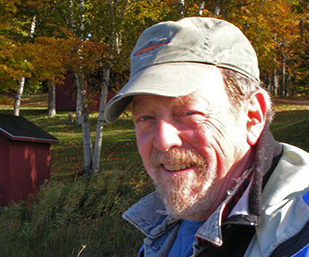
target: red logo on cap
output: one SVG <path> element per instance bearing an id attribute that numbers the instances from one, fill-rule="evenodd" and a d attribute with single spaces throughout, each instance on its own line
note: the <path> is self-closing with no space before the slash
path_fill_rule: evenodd
<path id="1" fill-rule="evenodd" d="M 165 41 L 161 41 L 156 44 L 154 44 L 151 42 L 145 47 L 141 49 L 134 54 L 134 56 L 138 56 L 143 54 L 146 53 L 147 53 L 161 46 L 167 45 L 169 42 L 169 40 L 163 40 Z"/>

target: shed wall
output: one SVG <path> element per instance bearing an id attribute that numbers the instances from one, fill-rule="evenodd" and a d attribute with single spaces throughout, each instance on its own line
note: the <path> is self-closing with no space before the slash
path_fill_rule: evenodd
<path id="1" fill-rule="evenodd" d="M 10 140 L 1 134 L 0 135 L 0 206 L 5 206 L 7 203 L 8 193 L 8 189 L 9 181 L 8 182 L 9 175 L 8 177 L 9 169 L 9 148 Z"/>
<path id="2" fill-rule="evenodd" d="M 27 200 L 29 194 L 35 193 L 40 185 L 44 183 L 45 180 L 50 178 L 50 145 L 46 144 L 29 142 L 11 141 L 9 157 L 10 161 L 9 195 L 9 201 Z"/>

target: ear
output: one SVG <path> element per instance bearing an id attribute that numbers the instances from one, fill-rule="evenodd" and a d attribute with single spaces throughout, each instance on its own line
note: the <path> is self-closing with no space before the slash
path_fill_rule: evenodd
<path id="1" fill-rule="evenodd" d="M 247 117 L 247 140 L 248 144 L 252 146 L 256 144 L 263 130 L 266 123 L 266 105 L 264 95 L 260 92 L 256 92 L 256 93 L 252 95 L 250 101 L 249 101 Z"/>

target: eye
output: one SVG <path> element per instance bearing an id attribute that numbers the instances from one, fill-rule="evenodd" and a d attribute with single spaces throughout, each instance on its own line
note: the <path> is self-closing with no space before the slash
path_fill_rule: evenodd
<path id="1" fill-rule="evenodd" d="M 149 115 L 143 115 L 141 116 L 137 115 L 134 119 L 135 124 L 142 123 L 140 122 L 145 122 L 153 119 L 153 117 Z"/>
<path id="2" fill-rule="evenodd" d="M 190 110 L 184 110 L 186 111 L 182 111 L 179 116 L 191 116 L 197 114 L 198 114 L 198 112 Z"/>
<path id="3" fill-rule="evenodd" d="M 152 119 L 152 117 L 148 115 L 144 115 L 146 116 L 143 116 L 137 119 L 139 121 L 146 121 Z"/>
<path id="4" fill-rule="evenodd" d="M 176 116 L 178 116 L 178 120 L 184 123 L 191 124 L 196 124 L 202 122 L 205 118 L 205 114 L 197 110 L 183 110 Z"/>
<path id="5" fill-rule="evenodd" d="M 183 113 L 184 115 L 188 115 L 188 116 L 196 114 L 196 112 L 192 111 L 184 111 Z"/>

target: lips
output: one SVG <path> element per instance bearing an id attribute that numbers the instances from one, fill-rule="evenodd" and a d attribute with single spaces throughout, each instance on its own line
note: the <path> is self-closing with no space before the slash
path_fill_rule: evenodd
<path id="1" fill-rule="evenodd" d="M 169 171 L 178 171 L 183 170 L 189 168 L 194 164 L 190 163 L 185 163 L 187 164 L 183 163 L 182 164 L 176 163 L 178 164 L 163 164 L 164 168 Z"/>

